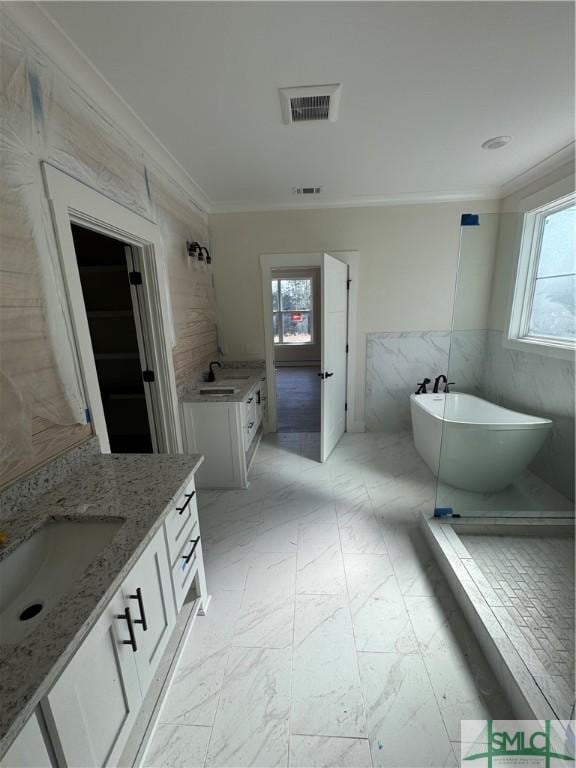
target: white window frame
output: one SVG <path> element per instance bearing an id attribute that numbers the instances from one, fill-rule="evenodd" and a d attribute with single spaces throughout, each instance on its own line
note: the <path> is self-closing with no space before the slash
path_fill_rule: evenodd
<path id="1" fill-rule="evenodd" d="M 507 346 L 525 351 L 533 351 L 560 357 L 573 358 L 576 347 L 576 342 L 548 337 L 529 335 L 528 330 L 532 307 L 541 247 L 544 221 L 547 216 L 575 204 L 576 194 L 573 192 L 560 198 L 525 213 L 523 217 L 522 231 L 510 317 Z"/>
<path id="2" fill-rule="evenodd" d="M 283 336 L 282 327 L 282 316 L 284 312 L 299 312 L 309 312 L 310 316 L 310 332 L 311 338 L 310 342 L 292 343 L 282 341 L 274 342 L 274 347 L 287 347 L 289 348 L 301 346 L 311 346 L 316 344 L 315 333 L 315 291 L 316 287 L 315 280 L 315 275 L 311 274 L 296 273 L 292 276 L 287 274 L 283 274 L 278 276 L 272 275 L 271 284 L 276 281 L 279 283 L 283 280 L 310 280 L 311 286 L 311 310 L 282 310 L 281 305 L 281 294 L 280 285 L 278 285 L 278 300 L 279 306 L 278 310 L 272 309 L 272 315 L 278 315 L 279 321 L 278 323 L 279 337 L 281 340 Z"/>

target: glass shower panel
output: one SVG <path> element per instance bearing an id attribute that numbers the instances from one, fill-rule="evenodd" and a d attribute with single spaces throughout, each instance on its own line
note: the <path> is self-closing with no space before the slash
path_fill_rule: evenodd
<path id="1" fill-rule="evenodd" d="M 470 223 L 462 226 L 452 325 L 450 329 L 446 371 L 448 394 L 442 381 L 430 403 L 439 415 L 430 425 L 436 427 L 437 473 L 436 508 L 462 516 L 515 517 L 564 517 L 574 515 L 574 356 L 560 356 L 530 349 L 522 349 L 509 342 L 510 308 L 515 287 L 524 216 L 519 213 L 493 213 L 467 219 Z"/>

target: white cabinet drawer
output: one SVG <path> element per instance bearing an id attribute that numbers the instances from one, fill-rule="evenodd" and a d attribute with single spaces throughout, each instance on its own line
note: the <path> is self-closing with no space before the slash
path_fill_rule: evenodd
<path id="1" fill-rule="evenodd" d="M 177 613 L 181 610 L 186 595 L 189 590 L 198 567 L 198 563 L 201 562 L 202 553 L 199 529 L 197 528 L 192 535 L 185 542 L 172 568 L 172 580 Z"/>
<path id="2" fill-rule="evenodd" d="M 185 490 L 184 494 L 178 499 L 173 510 L 170 511 L 166 518 L 165 523 L 166 536 L 170 565 L 174 564 L 184 544 L 191 536 L 192 531 L 198 526 L 198 514 L 195 488 L 193 480 Z"/>
<path id="3" fill-rule="evenodd" d="M 256 411 L 255 394 L 252 394 L 247 400 L 242 403 L 243 416 L 242 417 L 243 426 L 247 426 L 250 422 L 254 420 Z"/>

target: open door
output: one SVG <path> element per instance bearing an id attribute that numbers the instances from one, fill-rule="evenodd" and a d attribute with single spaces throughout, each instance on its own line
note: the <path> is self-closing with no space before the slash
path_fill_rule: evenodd
<path id="1" fill-rule="evenodd" d="M 346 351 L 347 339 L 347 291 L 348 269 L 346 264 L 327 254 L 323 254 L 322 269 L 322 309 L 321 336 L 322 340 L 320 376 L 322 380 L 321 407 L 321 461 L 325 462 L 345 432 L 346 412 L 347 355 Z"/>

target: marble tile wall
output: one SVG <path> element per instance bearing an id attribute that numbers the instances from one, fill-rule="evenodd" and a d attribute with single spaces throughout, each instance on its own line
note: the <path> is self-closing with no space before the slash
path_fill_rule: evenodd
<path id="1" fill-rule="evenodd" d="M 553 419 L 554 425 L 550 437 L 530 468 L 555 489 L 570 499 L 574 499 L 574 419 L 575 367 L 572 361 L 509 349 L 502 344 L 502 332 L 491 330 L 471 330 L 458 332 L 440 331 L 373 333 L 367 335 L 366 409 L 366 426 L 369 431 L 397 432 L 411 429 L 409 396 L 423 376 L 431 378 L 448 371 L 450 380 L 455 382 L 454 390 L 477 395 L 510 408 Z"/>
<path id="2" fill-rule="evenodd" d="M 417 384 L 425 376 L 432 379 L 450 369 L 450 380 L 455 381 L 457 390 L 476 394 L 480 394 L 487 332 L 480 330 L 463 332 L 453 335 L 448 331 L 432 331 L 373 333 L 367 334 L 366 416 L 366 426 L 369 431 L 382 431 L 391 432 L 411 429 L 409 395 L 415 391 Z"/>
<path id="3" fill-rule="evenodd" d="M 514 350 L 504 346 L 501 331 L 488 331 L 487 336 L 485 371 L 483 385 L 484 395 L 487 399 L 513 409 L 552 419 L 555 424 L 545 445 L 530 468 L 554 488 L 569 498 L 574 500 L 575 432 L 575 367 L 574 360 L 556 358 Z"/>

